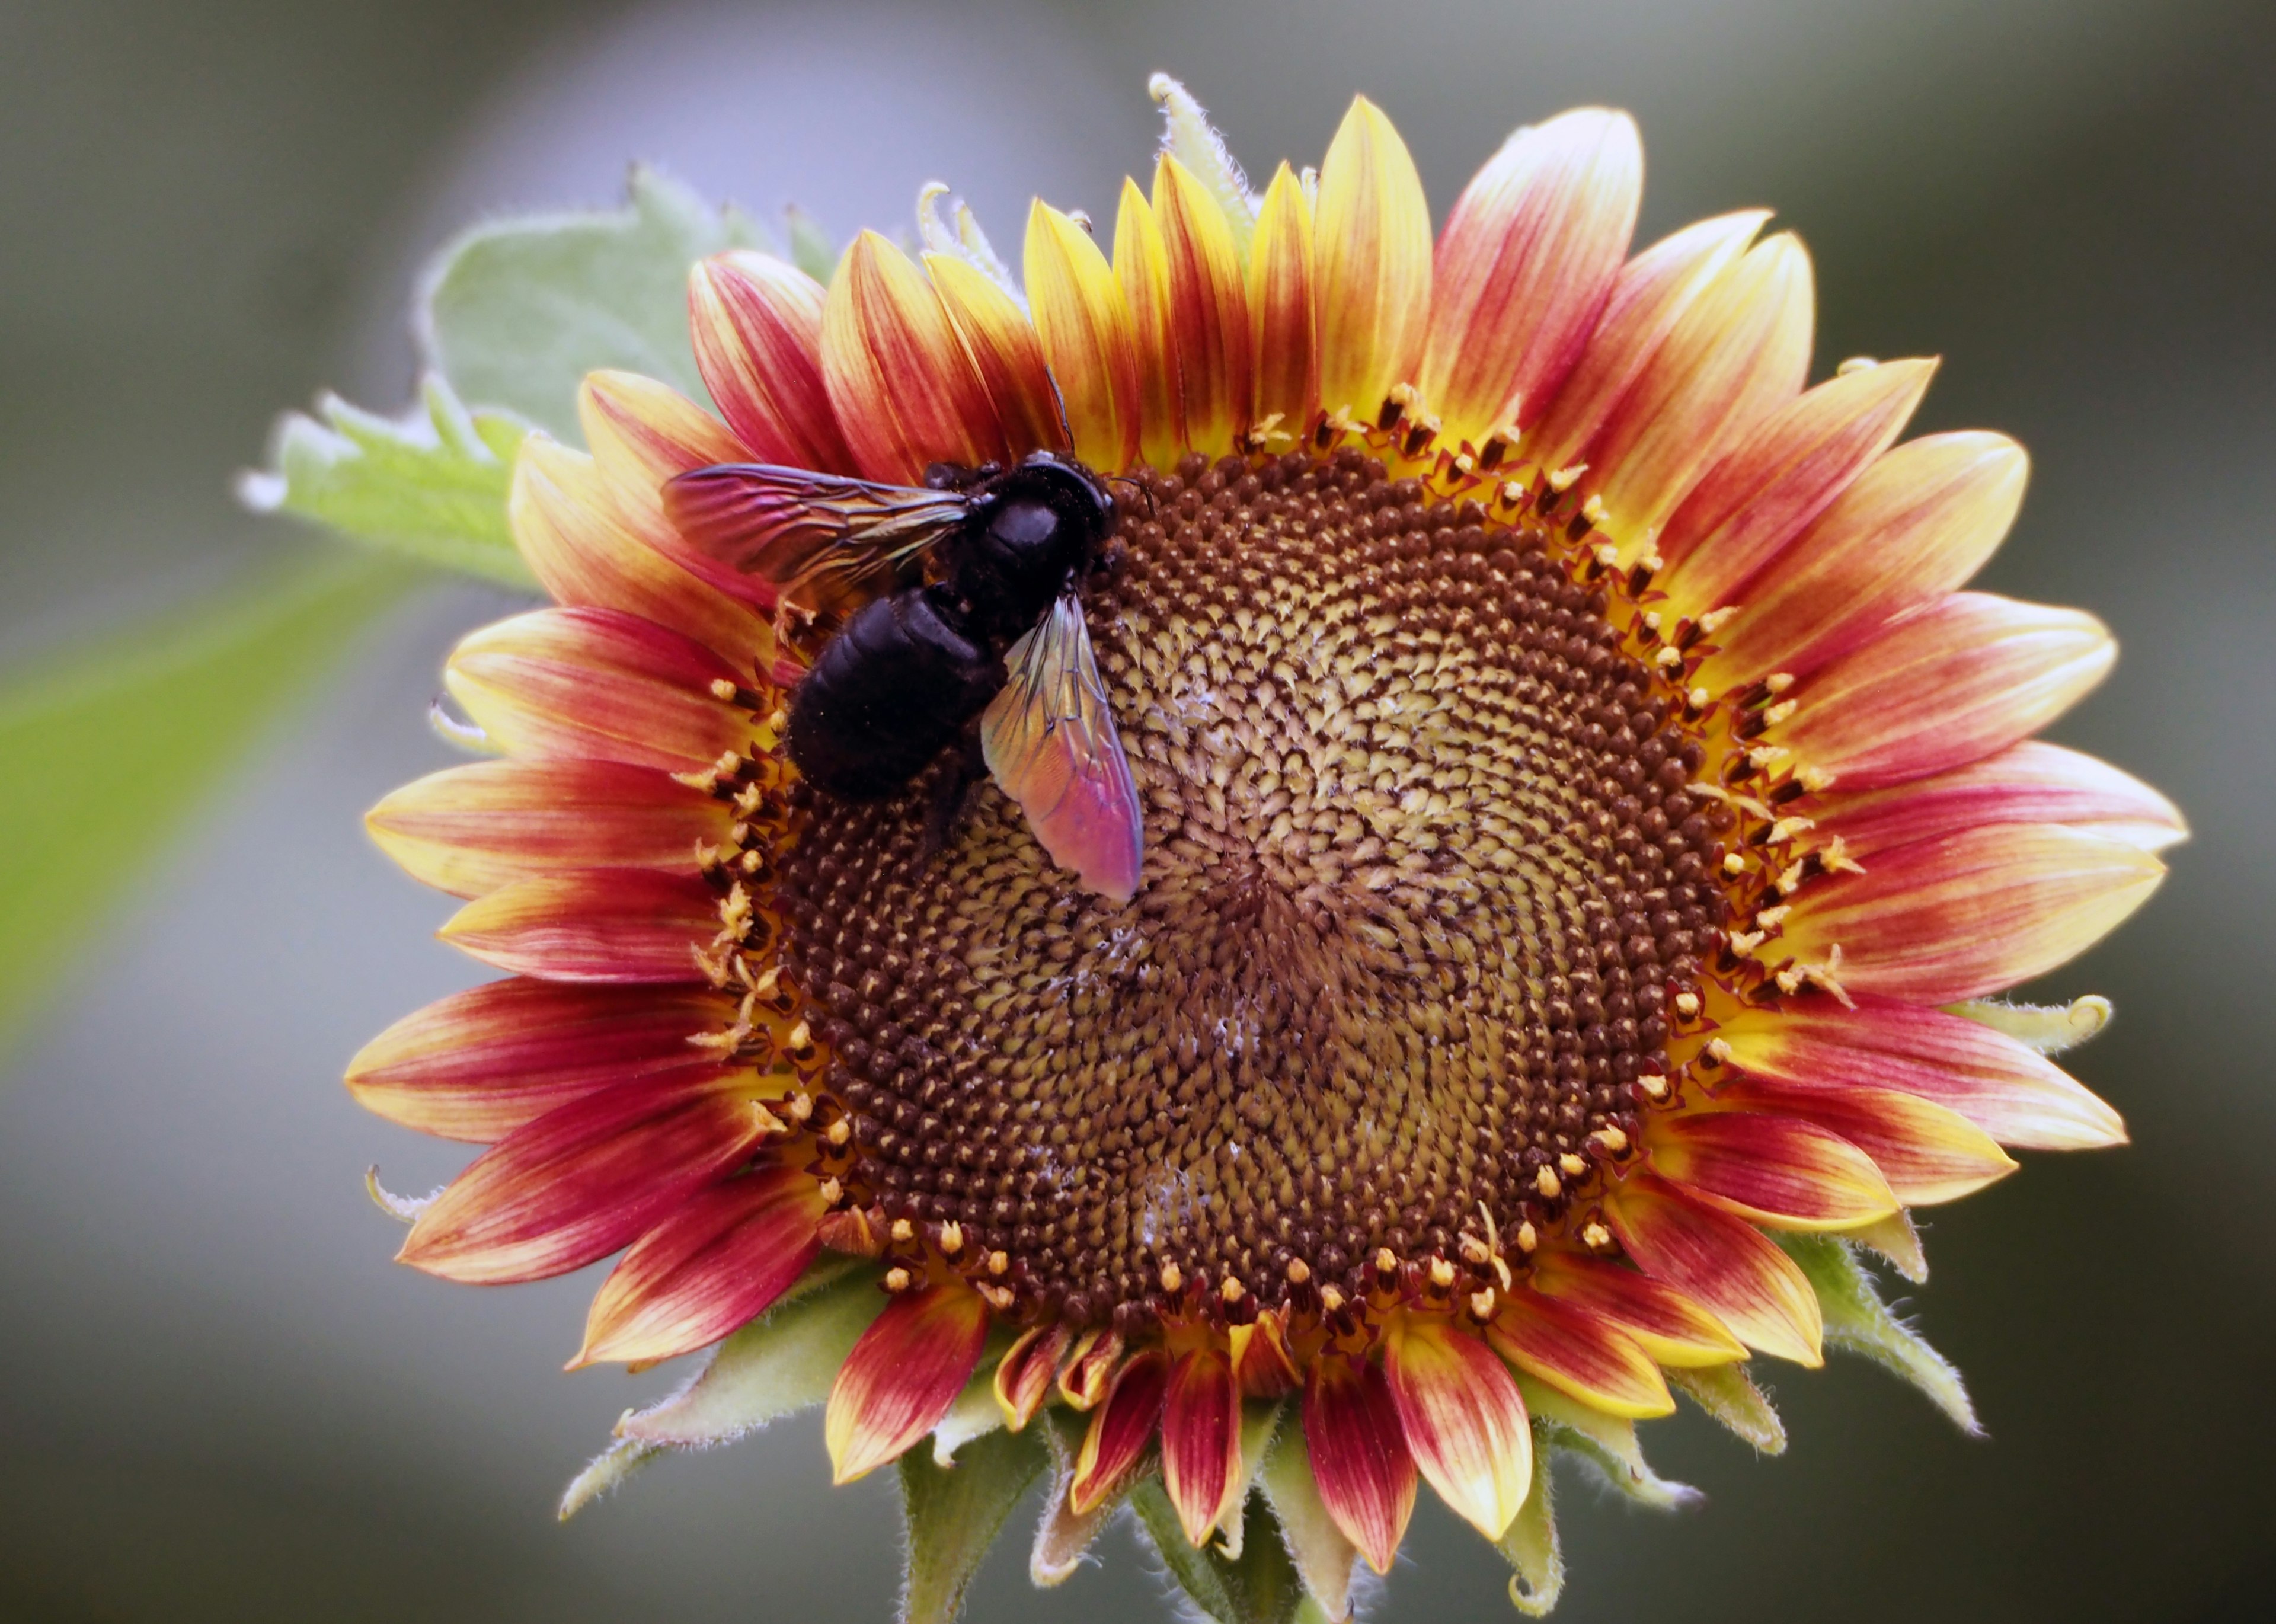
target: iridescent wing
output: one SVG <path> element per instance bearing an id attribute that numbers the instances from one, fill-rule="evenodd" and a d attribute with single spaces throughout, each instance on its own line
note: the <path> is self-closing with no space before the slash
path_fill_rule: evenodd
<path id="1" fill-rule="evenodd" d="M 721 464 L 678 475 L 664 485 L 664 500 L 668 516 L 692 546 L 775 586 L 785 598 L 835 601 L 930 548 L 965 520 L 970 512 L 968 497 L 961 493 L 876 483 L 809 470 L 768 464 Z"/>
<path id="2" fill-rule="evenodd" d="M 1020 805 L 1035 833 L 1055 863 L 1075 871 L 1085 886 L 1118 902 L 1127 902 L 1138 887 L 1143 847 L 1143 829 L 1137 792 L 1096 664 L 1081 603 L 1071 592 L 1058 598 L 1045 618 L 1006 652 L 1009 679 L 983 714 L 981 729 L 984 759 L 996 782 Z"/>

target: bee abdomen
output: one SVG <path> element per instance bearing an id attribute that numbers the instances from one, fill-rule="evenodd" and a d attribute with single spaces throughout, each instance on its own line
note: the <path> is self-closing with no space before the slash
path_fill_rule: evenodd
<path id="1" fill-rule="evenodd" d="M 927 766 L 997 692 L 1005 678 L 1000 662 L 963 630 L 954 609 L 922 588 L 868 603 L 827 643 L 793 696 L 786 742 L 793 763 L 816 786 L 845 800 L 873 800 L 891 794 Z"/>

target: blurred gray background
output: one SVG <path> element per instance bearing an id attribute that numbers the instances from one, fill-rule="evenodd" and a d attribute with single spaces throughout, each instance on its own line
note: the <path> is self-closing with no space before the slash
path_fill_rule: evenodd
<path id="1" fill-rule="evenodd" d="M 1147 72 L 1184 76 L 1255 172 L 1318 156 L 1354 88 L 1380 100 L 1409 139 L 1438 212 L 1510 126 L 1588 100 L 1632 108 L 1650 154 L 1645 237 L 1709 211 L 1767 202 L 1808 239 L 1820 273 L 1820 370 L 1855 353 L 1947 358 L 1918 427 L 1995 426 L 2031 447 L 2035 488 L 1987 586 L 2095 610 L 2123 641 L 2116 676 L 2056 731 L 2174 793 L 2196 829 L 2145 913 L 2040 990 L 2112 994 L 2120 1018 L 2075 1068 L 2128 1113 L 2136 1142 L 2112 1154 L 2028 1157 L 2025 1172 L 1933 1218 L 1921 1323 L 1968 1373 L 1992 1438 L 1963 1440 L 1913 1393 L 1862 1363 L 1771 1372 L 1794 1446 L 1764 1462 L 1689 1414 L 1647 1431 L 1660 1468 L 1706 1489 L 1706 1506 L 1673 1518 L 1632 1513 L 1569 1480 L 1560 1506 L 1573 1574 L 1562 1619 L 2214 1620 L 2268 1607 L 2276 1344 L 2276 1093 L 2270 1087 L 2276 928 L 2270 517 L 2276 506 L 2276 7 L 2162 0 L 1849 4 L 1410 0 L 823 4 L 85 0 L 0 6 L 0 672 L 315 541 L 232 507 L 229 475 L 259 457 L 272 414 L 326 385 L 392 411 L 412 381 L 404 315 L 415 265 L 452 228 L 495 210 L 616 201 L 626 160 L 641 156 L 761 212 L 799 200 L 835 230 L 902 224 L 920 181 L 949 179 L 1012 246 L 1030 192 L 1103 213 L 1153 138 Z M 148 809 L 156 866 L 0 1071 L 0 1617 L 9 1620 L 696 1620 L 889 1616 L 899 1537 L 887 1482 L 831 1492 L 814 1422 L 661 1468 L 565 1528 L 550 1518 L 559 1484 L 666 1373 L 562 1375 L 592 1279 L 476 1293 L 393 1267 L 396 1231 L 364 1199 L 363 1166 L 422 1190 L 464 1158 L 359 1113 L 335 1080 L 356 1045 L 400 1013 L 477 977 L 427 935 L 447 913 L 367 846 L 357 816 L 391 785 L 446 760 L 421 718 L 449 641 L 513 599 L 439 587 L 377 624 L 212 806 Z M 1028 1590 L 1023 1517 L 979 1582 L 974 1617 L 1132 1620 L 1163 1616 L 1126 1534 L 1058 1592 Z M 1381 1618 L 1503 1617 L 1504 1568 L 1427 1497 Z"/>

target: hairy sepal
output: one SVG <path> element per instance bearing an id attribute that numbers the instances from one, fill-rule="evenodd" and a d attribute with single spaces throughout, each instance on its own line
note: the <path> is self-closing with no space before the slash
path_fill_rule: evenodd
<path id="1" fill-rule="evenodd" d="M 1984 1432 L 1958 1370 L 1920 1336 L 1899 1319 L 1881 1300 L 1874 1283 L 1848 1243 L 1832 1236 L 1783 1234 L 1775 1237 L 1799 1265 L 1819 1298 L 1827 1343 L 1859 1354 L 1884 1366 L 1918 1389 L 1970 1437 Z"/>
<path id="2" fill-rule="evenodd" d="M 1003 1430 L 999 1423 L 992 1433 L 970 1439 L 951 1466 L 920 1448 L 908 1451 L 898 1461 L 907 1532 L 906 1567 L 900 1612 L 901 1624 L 951 1624 L 960 1615 L 969 1584 L 1005 1522 L 1048 1464 L 1049 1452 L 1040 1437 Z M 994 1402 L 983 1385 L 982 1396 L 992 1410 Z"/>
<path id="3" fill-rule="evenodd" d="M 1644 1460 L 1632 1419 L 1608 1415 L 1521 1372 L 1515 1377 L 1536 1429 L 1536 1457 L 1543 1439 L 1583 1460 L 1612 1487 L 1636 1504 L 1658 1510 L 1678 1510 L 1698 1504 L 1704 1497 L 1693 1486 L 1660 1477 Z"/>
<path id="4" fill-rule="evenodd" d="M 1543 1617 L 1553 1609 L 1561 1594 L 1565 1571 L 1554 1516 L 1551 1446 L 1558 1430 L 1537 1417 L 1534 1421 L 1535 1441 L 1532 1454 L 1532 1477 L 1526 1501 L 1495 1546 L 1515 1570 L 1507 1588 L 1511 1604 L 1528 1617 Z"/>

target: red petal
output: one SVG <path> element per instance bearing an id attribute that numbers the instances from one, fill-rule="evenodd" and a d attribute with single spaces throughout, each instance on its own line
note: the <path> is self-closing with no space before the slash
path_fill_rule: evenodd
<path id="1" fill-rule="evenodd" d="M 1822 1316 L 1814 1293 L 1798 1268 L 1779 1248 L 1746 1222 L 1694 1200 L 1650 1173 L 1633 1173 L 1621 1182 L 1605 1203 L 1606 1216 L 1622 1246 L 1642 1268 L 1706 1308 L 1749 1347 L 1809 1366 L 1821 1364 Z"/>
<path id="2" fill-rule="evenodd" d="M 955 254 L 927 254 L 923 262 L 1005 433 L 1008 451 L 1016 458 L 1036 450 L 1071 451 L 1061 409 L 1035 327 L 1022 310 L 991 277 Z"/>
<path id="3" fill-rule="evenodd" d="M 413 878 L 462 897 L 474 897 L 532 875 L 602 867 L 639 867 L 693 875 L 698 843 L 722 841 L 732 820 L 727 805 L 654 769 L 618 763 L 573 759 L 485 761 L 437 772 L 391 793 L 367 815 L 366 823 L 376 842 Z"/>
<path id="4" fill-rule="evenodd" d="M 1165 1395 L 1161 1428 L 1163 1484 L 1189 1543 L 1198 1548 L 1207 1540 L 1241 1484 L 1240 1397 L 1224 1351 L 1209 1346 L 1183 1354 L 1172 1369 Z"/>
<path id="5" fill-rule="evenodd" d="M 553 980 L 606 983 L 685 983 L 701 978 L 694 951 L 709 945 L 719 933 L 719 897 L 701 878 L 617 868 L 522 879 L 467 904 L 438 933 L 444 940 L 498 968 Z"/>
<path id="6" fill-rule="evenodd" d="M 712 461 L 754 460 L 832 473 L 856 472 L 831 404 L 822 371 L 822 331 L 825 294 L 821 285 L 795 267 L 769 255 L 738 249 L 699 262 L 690 273 L 688 291 L 690 330 L 699 370 L 719 408 L 747 450 L 742 457 L 712 458 Z"/>
<path id="7" fill-rule="evenodd" d="M 1418 1477 L 1387 1380 L 1379 1368 L 1368 1362 L 1324 1354 L 1314 1360 L 1308 1375 L 1302 1414 L 1306 1446 L 1321 1499 L 1335 1523 L 1378 1574 L 1388 1574 L 1414 1507 Z"/>
<path id="8" fill-rule="evenodd" d="M 1245 1397 L 1277 1398 L 1294 1389 L 1301 1380 L 1286 1339 L 1286 1310 L 1265 1309 L 1250 1324 L 1228 1326 L 1227 1337 L 1234 1374 Z"/>
<path id="9" fill-rule="evenodd" d="M 857 1341 L 836 1377 L 825 1412 L 825 1441 L 833 1463 L 833 1481 L 843 1485 L 897 1458 L 939 1423 L 972 1376 L 986 1338 L 990 1315 L 983 1299 L 960 1280 L 952 1279 L 897 1296 Z"/>
<path id="10" fill-rule="evenodd" d="M 1851 855 L 1862 860 L 1881 850 L 1993 823 L 2040 823 L 2066 824 L 2155 852 L 2186 837 L 2187 824 L 2174 804 L 2141 780 L 2091 756 L 2041 741 L 2027 740 L 1992 756 L 1928 778 L 1850 795 L 1840 785 L 1825 797 L 1816 820 L 1821 834 L 1840 836 Z"/>
<path id="11" fill-rule="evenodd" d="M 1550 1249 L 1535 1257 L 1531 1282 L 1536 1292 L 1582 1305 L 1624 1329 L 1658 1363 L 1673 1368 L 1693 1368 L 1744 1359 L 1746 1349 L 1707 1309 L 1664 1282 L 1621 1264 L 1573 1252 Z"/>
<path id="12" fill-rule="evenodd" d="M 1950 1109 L 1912 1095 L 1874 1087 L 1805 1088 L 1749 1081 L 1731 1087 L 1720 1093 L 1721 1100 L 1807 1119 L 1858 1148 L 1872 1159 L 1899 1201 L 1908 1206 L 1934 1204 L 1968 1195 L 2014 1171 L 2017 1165 L 1984 1131 Z"/>
<path id="13" fill-rule="evenodd" d="M 1155 1437 L 1163 1411 L 1168 1373 L 1167 1355 L 1157 1347 L 1134 1356 L 1114 1372 L 1104 1398 L 1094 1411 L 1069 1484 L 1069 1506 L 1077 1515 L 1086 1514 L 1104 1502 L 1128 1479 Z"/>
<path id="14" fill-rule="evenodd" d="M 1385 1339 L 1385 1371 L 1407 1444 L 1419 1470 L 1447 1505 L 1491 1539 L 1499 1539 L 1526 1500 L 1531 1480 L 1531 1431 L 1521 1398 L 1506 1367 L 1478 1336 L 1458 1330 L 1442 1319 L 1402 1315 L 1393 1319 Z"/>
<path id="15" fill-rule="evenodd" d="M 1257 421 L 1278 416 L 1282 431 L 1301 434 L 1319 404 L 1318 343 L 1314 300 L 1316 272 L 1310 207 L 1296 178 L 1285 162 L 1278 167 L 1261 202 L 1251 247 L 1248 291 Z"/>
<path id="16" fill-rule="evenodd" d="M 1551 1385 L 1609 1415 L 1628 1417 L 1655 1416 L 1672 1413 L 1675 1405 L 1654 1362 L 1636 1342 L 1609 1320 L 1577 1304 L 1521 1289 L 1512 1294 L 1501 1313 L 1485 1329 L 1489 1342 L 1503 1357 Z"/>
<path id="17" fill-rule="evenodd" d="M 1253 400 L 1248 310 L 1240 258 L 1223 209 L 1203 184 L 1175 157 L 1165 155 L 1157 162 L 1153 202 L 1162 237 L 1170 300 L 1169 309 L 1187 442 L 1192 449 L 1213 456 L 1226 454 L 1249 423 Z"/>
<path id="18" fill-rule="evenodd" d="M 738 1081 L 731 1073 L 705 1079 L 648 1080 L 614 1086 L 560 1107 L 517 1131 L 476 1159 L 417 1218 L 398 1259 L 444 1278 L 467 1283 L 498 1284 L 541 1279 L 578 1268 L 630 1242 L 747 1155 L 763 1132 L 761 1118 L 732 1091 Z"/>
<path id="19" fill-rule="evenodd" d="M 928 466 L 938 460 L 969 467 L 1007 459 L 1007 446 L 994 409 L 933 286 L 899 249 L 874 231 L 864 231 L 849 247 L 829 288 L 823 331 L 823 364 L 830 398 L 862 477 L 905 485 L 920 485 Z"/>
<path id="20" fill-rule="evenodd" d="M 824 1209 L 816 1179 L 804 1170 L 777 1166 L 757 1170 L 699 1193 L 642 1236 L 618 1264 L 591 1303 L 582 1348 L 570 1368 L 603 1361 L 637 1362 L 666 1359 L 707 1346 L 762 1314 L 800 1276 L 820 1250 L 815 1229 Z"/>
<path id="21" fill-rule="evenodd" d="M 517 978 L 490 983 L 444 998 L 398 1021 L 360 1050 L 347 1068 L 346 1085 L 360 1104 L 390 1119 L 441 1137 L 483 1142 L 496 1141 L 558 1108 L 610 1085 L 641 1078 L 661 1085 L 717 1071 L 717 1059 L 687 1041 L 695 1033 L 725 1030 L 736 1019 L 733 1001 L 709 990 L 587 987 Z"/>
<path id="22" fill-rule="evenodd" d="M 1023 1430 L 1047 1401 L 1061 1361 L 1066 1356 L 1074 1338 L 1065 1324 L 1052 1323 L 1022 1332 L 998 1362 L 994 1377 L 995 1395 L 1009 1428 L 1015 1432 Z"/>
<path id="23" fill-rule="evenodd" d="M 1708 1201 L 1757 1222 L 1788 1229 L 1846 1229 L 1893 1214 L 1900 1203 L 1871 1159 L 1855 1145 L 1812 1124 L 1787 1117 L 1749 1112 L 1674 1114 L 1654 1121 L 1646 1140 L 1654 1170 Z"/>

